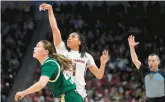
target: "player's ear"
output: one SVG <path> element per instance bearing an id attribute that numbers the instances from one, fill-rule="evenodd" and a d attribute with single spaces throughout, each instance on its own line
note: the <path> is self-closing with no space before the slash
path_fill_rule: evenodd
<path id="1" fill-rule="evenodd" d="M 44 55 L 48 54 L 48 50 L 45 50 Z"/>
<path id="2" fill-rule="evenodd" d="M 160 60 L 158 60 L 158 65 L 160 65 Z"/>
<path id="3" fill-rule="evenodd" d="M 79 47 L 81 45 L 81 41 L 79 41 L 78 43 Z"/>

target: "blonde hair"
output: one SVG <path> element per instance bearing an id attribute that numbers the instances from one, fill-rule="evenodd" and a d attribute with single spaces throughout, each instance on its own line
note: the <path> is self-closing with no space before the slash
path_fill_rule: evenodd
<path id="1" fill-rule="evenodd" d="M 60 54 L 56 54 L 53 48 L 51 43 L 49 41 L 45 40 L 41 40 L 42 44 L 43 43 L 45 50 L 48 50 L 48 56 L 51 57 L 52 57 L 59 63 L 62 70 L 72 70 L 72 61 L 64 56 L 65 55 Z"/>

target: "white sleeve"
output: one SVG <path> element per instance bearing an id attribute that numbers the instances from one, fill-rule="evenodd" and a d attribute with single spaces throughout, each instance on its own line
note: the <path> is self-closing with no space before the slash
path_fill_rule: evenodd
<path id="1" fill-rule="evenodd" d="M 87 54 L 88 61 L 87 62 L 87 68 L 91 67 L 92 65 L 96 66 L 95 62 L 93 58 L 90 54 Z"/>
<path id="2" fill-rule="evenodd" d="M 57 54 L 61 54 L 65 56 L 67 55 L 68 51 L 64 42 L 62 41 L 56 48 L 56 50 Z"/>

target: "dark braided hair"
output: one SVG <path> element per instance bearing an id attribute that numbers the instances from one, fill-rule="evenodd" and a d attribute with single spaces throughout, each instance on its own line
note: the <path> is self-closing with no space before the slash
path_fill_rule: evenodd
<path id="1" fill-rule="evenodd" d="M 85 39 L 83 36 L 84 35 L 79 34 L 81 33 L 75 32 L 72 33 L 76 33 L 78 36 L 81 43 L 80 47 L 79 48 L 79 52 L 81 55 L 81 57 L 87 56 L 84 54 L 87 52 L 89 52 L 86 44 Z M 68 51 L 70 51 L 70 48 L 67 47 Z"/>

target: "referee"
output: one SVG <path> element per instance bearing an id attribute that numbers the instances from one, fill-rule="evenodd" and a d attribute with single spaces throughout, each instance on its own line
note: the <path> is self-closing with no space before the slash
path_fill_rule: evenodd
<path id="1" fill-rule="evenodd" d="M 148 65 L 149 67 L 144 66 L 138 59 L 137 55 L 136 54 L 134 46 L 135 47 L 138 43 L 139 45 L 139 42 L 135 42 L 135 37 L 131 35 L 132 36 L 129 36 L 128 40 L 130 48 L 131 57 L 132 61 L 135 65 L 136 67 L 142 75 L 144 79 L 146 94 L 147 98 L 146 102 L 165 102 L 165 72 L 159 69 L 158 66 L 160 64 L 160 60 L 158 55 L 156 54 L 150 54 L 148 57 Z"/>

